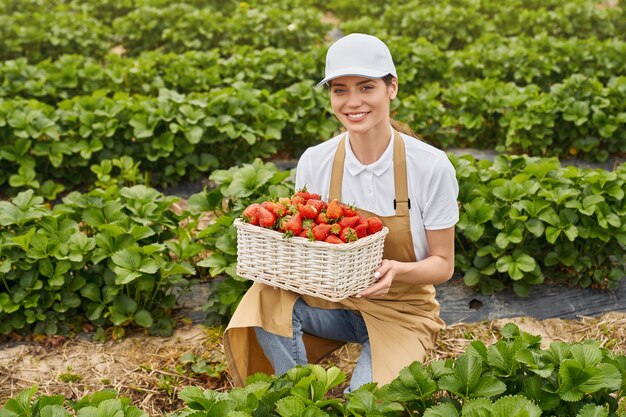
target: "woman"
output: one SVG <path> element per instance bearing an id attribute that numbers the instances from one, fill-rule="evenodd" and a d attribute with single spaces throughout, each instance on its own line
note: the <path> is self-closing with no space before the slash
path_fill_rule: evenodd
<path id="1" fill-rule="evenodd" d="M 377 282 L 357 295 L 338 302 L 305 296 L 255 283 L 243 298 L 225 334 L 225 349 L 234 383 L 242 385 L 246 376 L 259 371 L 282 374 L 295 365 L 316 362 L 346 342 L 361 343 L 362 350 L 350 382 L 349 392 L 370 381 L 385 384 L 394 379 L 402 368 L 417 360 L 424 361 L 427 353 L 434 345 L 438 331 L 443 327 L 433 285 L 446 281 L 452 276 L 454 265 L 454 226 L 458 219 L 457 197 L 458 187 L 453 167 L 443 152 L 395 129 L 398 124 L 389 117 L 390 104 L 398 92 L 398 81 L 395 67 L 387 45 L 374 36 L 354 33 L 337 40 L 327 51 L 325 77 L 318 85 L 328 85 L 332 110 L 347 132 L 309 149 L 302 155 L 297 167 L 296 188 L 305 187 L 328 201 L 334 198 L 357 207 L 362 214 L 379 216 L 390 230 L 386 238 L 382 264 L 376 272 Z"/>

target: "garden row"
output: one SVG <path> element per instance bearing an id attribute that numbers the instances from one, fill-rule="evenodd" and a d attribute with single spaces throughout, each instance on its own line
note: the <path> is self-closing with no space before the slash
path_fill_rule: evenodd
<path id="1" fill-rule="evenodd" d="M 288 417 L 313 417 L 366 416 L 395 417 L 413 415 L 428 417 L 475 417 L 548 416 L 605 417 L 623 415 L 626 389 L 626 356 L 614 354 L 598 346 L 597 342 L 577 343 L 553 342 L 547 350 L 540 347 L 541 337 L 522 332 L 514 324 L 507 324 L 502 330 L 499 340 L 490 347 L 476 340 L 456 359 L 434 361 L 427 366 L 416 362 L 402 370 L 396 379 L 381 388 L 369 383 L 342 398 L 332 398 L 329 391 L 345 382 L 345 374 L 336 367 L 325 369 L 318 365 L 297 366 L 278 378 L 257 374 L 249 377 L 247 386 L 226 392 L 207 390 L 194 386 L 183 388 L 178 395 L 185 405 L 170 417 L 205 417 L 216 416 L 247 417 L 265 415 Z M 38 388 L 34 386 L 8 401 L 0 410 L 0 417 L 36 416 L 148 417 L 146 413 L 131 405 L 129 399 L 120 397 L 112 390 L 103 390 L 71 402 L 62 396 L 35 396 Z"/>
<path id="2" fill-rule="evenodd" d="M 237 252 L 236 233 L 232 223 L 250 203 L 274 197 L 290 196 L 294 191 L 289 172 L 259 160 L 226 170 L 215 170 L 211 176 L 217 188 L 192 195 L 184 212 L 174 213 L 169 207 L 179 198 L 166 196 L 144 185 L 126 186 L 141 178 L 133 177 L 139 167 L 128 159 L 94 167 L 100 187 L 86 193 L 72 192 L 51 208 L 31 191 L 22 192 L 10 201 L 0 202 L 0 332 L 72 333 L 86 321 L 100 328 L 114 326 L 115 334 L 123 334 L 126 325 L 140 325 L 157 334 L 169 334 L 173 322 L 171 316 L 177 297 L 193 280 L 207 274 L 225 279 L 213 281 L 215 286 L 206 305 L 210 321 L 226 321 L 250 284 L 235 274 Z M 511 285 L 519 295 L 526 296 L 531 286 L 543 283 L 545 279 L 586 287 L 615 288 L 626 273 L 626 205 L 624 195 L 626 163 L 613 172 L 561 167 L 557 160 L 501 156 L 493 162 L 451 156 L 460 182 L 461 219 L 458 225 L 456 270 L 464 274 L 467 284 L 487 294 Z M 210 211 L 217 216 L 207 227 L 197 230 L 202 214 Z M 111 171 L 112 165 L 120 168 L 120 174 Z"/>
<path id="3" fill-rule="evenodd" d="M 406 36 L 414 38 L 425 37 L 443 49 L 461 49 L 487 33 L 496 33 L 502 36 L 512 36 L 545 34 L 562 38 L 579 37 L 583 38 L 594 37 L 601 39 L 615 38 L 623 39 L 626 32 L 626 9 L 622 7 L 609 7 L 601 2 L 584 0 L 567 1 L 553 0 L 548 2 L 515 0 L 510 2 L 461 0 L 435 1 L 413 0 L 409 1 L 398 1 L 393 5 L 388 4 L 377 13 L 368 13 L 358 14 L 345 9 L 345 17 L 352 16 L 339 26 L 345 33 L 356 32 L 374 32 L 382 36 L 397 35 Z M 363 2 L 358 8 L 369 8 L 369 2 Z"/>
<path id="4" fill-rule="evenodd" d="M 178 52 L 219 48 L 227 50 L 237 45 L 248 45 L 258 48 L 273 47 L 305 50 L 323 43 L 325 35 L 330 29 L 330 25 L 322 22 L 322 13 L 306 6 L 281 8 L 277 5 L 250 7 L 244 2 L 225 10 L 217 6 L 200 8 L 189 3 L 168 2 L 158 7 L 138 6 L 109 24 L 89 15 L 60 6 L 53 10 L 44 9 L 19 13 L 0 15 L 0 41 L 3 45 L 0 60 L 25 57 L 32 63 L 66 54 L 76 54 L 97 58 L 104 57 L 113 47 L 120 47 L 131 56 L 146 51 Z"/>
<path id="5" fill-rule="evenodd" d="M 318 80 L 323 72 L 325 46 L 302 51 L 269 47 L 264 49 L 242 46 L 225 50 L 190 51 L 179 53 L 148 52 L 132 58 L 108 55 L 102 60 L 79 55 L 62 55 L 53 60 L 31 63 L 25 58 L 0 62 L 0 97 L 36 98 L 49 104 L 78 95 L 88 95 L 98 90 L 117 91 L 155 96 L 162 87 L 182 93 L 205 92 L 241 81 L 252 83 L 256 88 L 277 91 L 304 80 Z M 387 41 L 399 65 L 401 97 L 426 85 L 437 82 L 444 86 L 460 82 L 486 78 L 515 83 L 520 86 L 535 85 L 544 91 L 575 74 L 582 74 L 606 83 L 616 74 L 626 74 L 626 42 L 617 39 L 599 40 L 595 38 L 583 39 L 576 38 L 560 39 L 547 36 L 509 38 L 496 35 L 491 35 L 477 40 L 462 50 L 443 50 L 425 39 L 415 39 L 408 37 L 391 37 Z"/>
<path id="6" fill-rule="evenodd" d="M 327 108 L 326 92 L 314 89 L 312 81 L 304 81 L 273 93 L 240 82 L 204 93 L 181 94 L 171 90 L 161 89 L 157 97 L 98 91 L 89 96 L 75 96 L 51 106 L 34 99 L 0 99 L 0 160 L 4 168 L 0 173 L 0 191 L 12 194 L 6 187 L 39 189 L 45 181 L 51 181 L 53 190 L 93 182 L 90 166 L 129 155 L 150 175 L 149 183 L 159 187 L 185 179 L 196 180 L 203 174 L 217 168 L 225 168 L 260 157 L 268 157 L 280 150 L 294 154 L 331 136 L 340 127 Z M 589 160 L 604 161 L 612 154 L 626 153 L 626 77 L 613 78 L 606 84 L 581 75 L 573 75 L 547 93 L 534 86 L 525 87 L 490 79 L 458 83 L 445 88 L 431 84 L 395 104 L 394 111 L 398 119 L 408 123 L 430 143 L 438 146 L 485 147 L 504 152 L 568 156 L 575 155 Z M 56 196 L 45 189 L 40 193 L 52 199 Z"/>
<path id="7" fill-rule="evenodd" d="M 494 0 L 480 2 L 465 0 L 393 2 L 384 6 L 350 0 L 335 1 L 328 5 L 284 0 L 277 3 L 264 1 L 234 2 L 197 1 L 191 4 L 157 0 L 130 2 L 112 8 L 110 1 L 99 5 L 74 1 L 65 4 L 42 0 L 26 2 L 23 7 L 11 3 L 0 17 L 0 41 L 4 47 L 0 55 L 1 60 L 26 57 L 32 62 L 65 54 L 78 54 L 93 57 L 104 57 L 113 47 L 122 46 L 130 55 L 157 49 L 166 53 L 217 48 L 228 49 L 236 45 L 250 45 L 256 48 L 274 47 L 307 50 L 323 43 L 331 25 L 323 22 L 323 12 L 336 10 L 342 20 L 340 27 L 343 32 L 377 32 L 380 36 L 401 35 L 414 39 L 424 37 L 443 49 L 460 49 L 491 32 L 507 36 L 546 34 L 557 37 L 587 37 L 624 39 L 626 29 L 625 10 L 620 7 L 604 7 L 590 0 L 539 2 L 498 2 Z"/>

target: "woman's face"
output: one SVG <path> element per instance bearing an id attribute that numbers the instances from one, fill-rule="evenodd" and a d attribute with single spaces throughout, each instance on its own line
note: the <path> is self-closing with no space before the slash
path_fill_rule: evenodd
<path id="1" fill-rule="evenodd" d="M 340 122 L 352 133 L 364 133 L 371 129 L 381 128 L 381 126 L 388 127 L 390 120 L 389 116 L 390 102 L 397 95 L 397 81 L 393 79 L 392 84 L 388 86 L 382 79 L 373 79 L 356 76 L 343 76 L 330 81 L 330 97 L 332 110 Z"/>

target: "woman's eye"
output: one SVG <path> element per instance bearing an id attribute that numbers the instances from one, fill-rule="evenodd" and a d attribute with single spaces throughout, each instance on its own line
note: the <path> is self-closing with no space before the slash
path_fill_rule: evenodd
<path id="1" fill-rule="evenodd" d="M 332 91 L 336 94 L 344 93 L 343 92 L 344 90 L 342 89 L 335 89 Z"/>
<path id="2" fill-rule="evenodd" d="M 361 88 L 365 91 L 367 91 L 372 90 L 374 87 L 370 85 L 366 85 Z"/>

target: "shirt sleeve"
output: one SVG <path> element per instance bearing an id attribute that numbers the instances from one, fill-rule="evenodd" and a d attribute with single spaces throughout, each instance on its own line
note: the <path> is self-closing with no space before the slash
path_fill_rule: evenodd
<path id="1" fill-rule="evenodd" d="M 459 212 L 457 200 L 459 188 L 454 167 L 443 151 L 433 168 L 427 191 L 427 200 L 423 212 L 423 221 L 424 227 L 428 230 L 436 230 L 448 228 L 453 226 L 459 221 Z"/>

